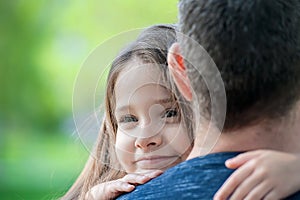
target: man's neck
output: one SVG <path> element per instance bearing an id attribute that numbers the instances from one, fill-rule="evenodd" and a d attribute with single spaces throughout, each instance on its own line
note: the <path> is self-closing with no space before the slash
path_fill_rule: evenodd
<path id="1" fill-rule="evenodd" d="M 210 153 L 224 152 L 243 151 L 247 151 L 259 149 L 270 149 L 287 152 L 294 153 L 300 153 L 300 111 L 298 108 L 296 113 L 295 111 L 294 114 L 287 119 L 283 119 L 275 121 L 269 122 L 262 122 L 254 126 L 244 128 L 231 131 L 223 132 L 222 134 L 218 134 L 215 130 L 208 134 L 214 139 L 203 143 L 203 138 L 196 138 L 194 147 L 188 159 L 203 155 Z"/>

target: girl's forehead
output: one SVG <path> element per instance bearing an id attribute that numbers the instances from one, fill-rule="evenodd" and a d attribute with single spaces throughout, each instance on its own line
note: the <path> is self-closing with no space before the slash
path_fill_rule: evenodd
<path id="1" fill-rule="evenodd" d="M 151 63 L 143 64 L 145 63 L 135 62 L 128 62 L 124 67 L 119 74 L 116 81 L 116 85 L 123 85 L 123 87 L 133 87 L 137 85 L 157 84 L 162 86 L 168 88 L 168 85 L 164 77 L 163 67 L 167 67 L 166 66 L 162 66 L 158 64 Z"/>
<path id="2" fill-rule="evenodd" d="M 129 63 L 119 74 L 116 81 L 115 88 L 115 95 L 116 99 L 124 98 L 125 97 L 132 98 L 133 95 L 140 94 L 149 95 L 146 93 L 150 93 L 154 96 L 167 97 L 173 96 L 171 88 L 169 83 L 165 80 L 163 72 L 160 67 L 167 67 L 165 66 L 159 66 L 155 64 L 142 64 L 136 65 Z"/>

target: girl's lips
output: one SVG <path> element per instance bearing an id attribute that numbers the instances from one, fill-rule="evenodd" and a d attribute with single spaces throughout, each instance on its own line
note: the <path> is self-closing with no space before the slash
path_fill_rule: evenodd
<path id="1" fill-rule="evenodd" d="M 140 167 L 146 169 L 156 169 L 163 168 L 171 164 L 178 159 L 178 156 L 149 156 L 147 157 L 142 157 L 136 160 L 135 163 Z"/>

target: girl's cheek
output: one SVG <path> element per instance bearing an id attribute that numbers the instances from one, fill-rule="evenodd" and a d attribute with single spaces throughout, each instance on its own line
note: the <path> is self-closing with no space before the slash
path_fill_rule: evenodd
<path id="1" fill-rule="evenodd" d="M 135 157 L 134 142 L 131 137 L 125 134 L 120 133 L 119 136 L 117 133 L 115 149 L 116 149 L 117 158 L 120 163 L 122 167 L 127 173 L 130 172 L 134 172 L 135 169 L 131 162 L 133 162 Z"/>
<path id="2" fill-rule="evenodd" d="M 116 141 L 116 147 L 118 151 L 127 151 L 132 152 L 134 148 L 134 141 L 133 137 L 129 136 L 126 134 L 117 132 Z"/>
<path id="3" fill-rule="evenodd" d="M 173 142 L 176 149 L 181 153 L 185 153 L 186 151 L 190 151 L 190 150 L 192 147 L 192 141 L 188 134 L 187 130 L 181 126 L 178 126 L 175 130 L 174 128 L 174 133 L 175 133 L 172 138 L 170 138 Z"/>

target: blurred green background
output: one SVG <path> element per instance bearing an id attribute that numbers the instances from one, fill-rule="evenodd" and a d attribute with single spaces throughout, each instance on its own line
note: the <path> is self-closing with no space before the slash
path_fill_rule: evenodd
<path id="1" fill-rule="evenodd" d="M 92 0 L 88 1 L 80 0 L 16 0 L 6 1 L 2 0 L 0 4 L 0 49 L 1 53 L 0 72 L 0 199 L 56 199 L 66 192 L 78 175 L 88 157 L 88 152 L 78 139 L 72 119 L 72 94 L 74 82 L 81 65 L 90 52 L 99 44 L 114 35 L 135 28 L 139 28 L 159 23 L 172 23 L 177 21 L 177 0 L 106 0 Z"/>

